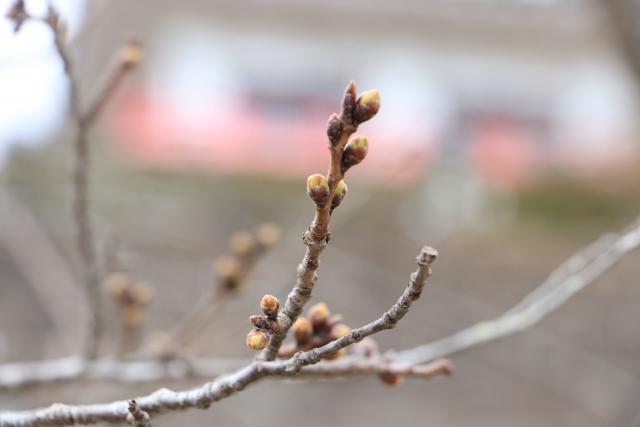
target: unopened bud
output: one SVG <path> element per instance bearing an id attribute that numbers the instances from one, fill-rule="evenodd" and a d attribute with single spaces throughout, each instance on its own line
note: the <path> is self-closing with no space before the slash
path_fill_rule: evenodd
<path id="1" fill-rule="evenodd" d="M 130 280 L 128 276 L 124 274 L 120 273 L 112 273 L 105 279 L 104 284 L 105 289 L 111 296 L 115 298 L 119 298 L 123 294 L 130 284 Z"/>
<path id="2" fill-rule="evenodd" d="M 360 163 L 365 158 L 368 151 L 368 141 L 366 136 L 352 136 L 349 140 L 344 149 L 342 159 L 342 173 L 346 172 L 351 167 Z"/>
<path id="3" fill-rule="evenodd" d="M 336 145 L 339 141 L 343 131 L 343 123 L 339 116 L 334 113 L 330 117 L 327 123 L 326 132 L 331 145 Z"/>
<path id="4" fill-rule="evenodd" d="M 282 232 L 281 227 L 276 224 L 270 223 L 265 223 L 260 225 L 258 229 L 256 234 L 256 238 L 259 244 L 265 247 L 270 247 L 274 245 L 280 239 Z"/>
<path id="5" fill-rule="evenodd" d="M 378 90 L 369 90 L 362 93 L 358 98 L 356 102 L 355 115 L 355 119 L 358 124 L 362 123 L 370 119 L 375 116 L 379 109 L 380 105 L 380 95 Z"/>
<path id="6" fill-rule="evenodd" d="M 125 68 L 133 68 L 139 65 L 142 57 L 142 52 L 140 46 L 138 42 L 134 40 L 130 40 L 126 45 L 122 47 L 120 53 L 120 57 L 122 64 Z"/>
<path id="7" fill-rule="evenodd" d="M 356 105 L 356 86 L 355 81 L 351 80 L 346 89 L 343 97 L 342 108 L 342 118 L 346 123 L 356 125 L 355 115 Z"/>
<path id="8" fill-rule="evenodd" d="M 343 348 L 325 358 L 328 360 L 334 360 L 347 355 L 347 349 L 345 348 Z"/>
<path id="9" fill-rule="evenodd" d="M 319 303 L 314 305 L 310 308 L 308 316 L 313 328 L 314 333 L 321 331 L 326 328 L 330 315 L 329 309 L 325 303 Z"/>
<path id="10" fill-rule="evenodd" d="M 122 311 L 122 315 L 125 325 L 129 327 L 134 327 L 138 326 L 142 323 L 143 317 L 143 308 L 139 305 L 125 305 Z"/>
<path id="11" fill-rule="evenodd" d="M 331 329 L 330 334 L 330 338 L 331 340 L 335 340 L 343 337 L 350 333 L 352 329 L 348 326 L 343 324 L 335 324 Z"/>
<path id="12" fill-rule="evenodd" d="M 223 256 L 215 260 L 213 268 L 215 277 L 226 289 L 231 290 L 237 289 L 242 282 L 242 277 L 241 272 L 242 270 L 240 262 L 236 258 L 229 256 Z"/>
<path id="13" fill-rule="evenodd" d="M 242 256 L 246 256 L 252 251 L 255 246 L 254 238 L 253 238 L 252 234 L 246 231 L 236 231 L 231 237 L 229 241 L 229 246 L 233 253 Z"/>
<path id="14" fill-rule="evenodd" d="M 153 299 L 155 292 L 153 285 L 151 283 L 143 281 L 135 282 L 132 288 L 132 292 L 134 295 L 136 301 L 140 304 L 145 305 L 149 303 Z"/>
<path id="15" fill-rule="evenodd" d="M 299 317 L 292 326 L 297 344 L 301 346 L 307 343 L 311 337 L 312 331 L 312 326 L 311 322 L 307 319 L 303 317 Z"/>
<path id="16" fill-rule="evenodd" d="M 388 372 L 384 372 L 379 374 L 379 377 L 382 382 L 391 387 L 393 387 L 397 386 L 403 382 L 404 378 L 403 376 L 394 373 Z"/>
<path id="17" fill-rule="evenodd" d="M 309 176 L 307 180 L 307 193 L 309 196 L 317 205 L 322 206 L 325 204 L 330 194 L 329 185 L 327 178 L 320 174 L 314 174 Z"/>
<path id="18" fill-rule="evenodd" d="M 254 350 L 261 350 L 265 348 L 269 341 L 269 338 L 267 333 L 261 330 L 257 329 L 252 329 L 247 335 L 246 340 L 246 344 L 249 349 Z"/>
<path id="19" fill-rule="evenodd" d="M 279 299 L 274 296 L 270 295 L 264 295 L 261 300 L 260 305 L 262 312 L 268 317 L 272 319 L 277 316 L 280 305 Z"/>
<path id="20" fill-rule="evenodd" d="M 339 206 L 346 195 L 348 190 L 346 183 L 342 180 L 337 184 L 333 199 L 332 200 L 332 210 Z"/>

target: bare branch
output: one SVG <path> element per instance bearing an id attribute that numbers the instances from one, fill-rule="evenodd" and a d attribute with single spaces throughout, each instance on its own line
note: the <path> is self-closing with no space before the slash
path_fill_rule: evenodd
<path id="1" fill-rule="evenodd" d="M 396 303 L 378 319 L 362 327 L 355 329 L 346 335 L 321 347 L 297 354 L 290 359 L 279 361 L 265 361 L 257 360 L 235 372 L 191 390 L 177 392 L 166 389 L 161 389 L 149 395 L 136 399 L 139 409 L 150 414 L 194 408 L 207 408 L 213 403 L 241 391 L 247 386 L 266 376 L 294 376 L 306 366 L 315 365 L 323 359 L 354 343 L 383 330 L 394 328 L 409 310 L 413 302 L 420 297 L 423 288 L 431 272 L 431 265 L 438 253 L 430 247 L 424 247 L 417 259 L 418 269 L 411 276 L 409 283 Z M 93 424 L 101 421 L 114 422 L 126 421 L 129 414 L 129 401 L 123 400 L 104 404 L 84 405 L 73 405 L 55 404 L 47 408 L 29 411 L 0 413 L 0 427 L 5 427 L 84 424 Z M 393 365 L 398 369 L 409 369 L 405 366 Z M 442 368 L 433 370 L 444 373 L 447 369 Z M 422 374 L 426 374 L 430 370 L 426 369 Z"/>
<path id="2" fill-rule="evenodd" d="M 100 359 L 89 361 L 75 357 L 33 362 L 26 362 L 0 365 L 0 390 L 14 390 L 27 387 L 74 381 L 102 381 L 125 384 L 191 379 L 211 379 L 251 364 L 252 360 L 239 358 L 233 359 L 175 359 L 166 361 L 148 360 L 125 361 L 114 359 Z M 453 370 L 450 362 L 442 360 L 425 365 L 412 365 L 394 362 L 394 353 L 369 357 L 353 355 L 304 367 L 293 379 L 337 378 L 390 373 L 414 378 L 427 379 L 440 373 L 447 374 Z"/>
<path id="3" fill-rule="evenodd" d="M 89 296 L 91 307 L 89 314 L 89 331 L 85 348 L 86 356 L 91 359 L 97 357 L 99 341 L 102 328 L 100 316 L 101 308 L 99 275 L 95 252 L 94 233 L 89 213 L 89 181 L 90 159 L 88 132 L 102 108 L 114 92 L 126 73 L 136 65 L 139 58 L 139 51 L 136 45 L 131 43 L 123 49 L 119 63 L 106 85 L 87 112 L 83 112 L 81 104 L 80 83 L 68 47 L 66 25 L 61 21 L 57 11 L 50 4 L 47 15 L 42 19 L 50 28 L 54 36 L 54 45 L 63 65 L 70 84 L 70 111 L 76 126 L 74 146 L 73 182 L 73 210 L 77 235 L 77 244 L 81 260 L 81 275 Z"/>
<path id="4" fill-rule="evenodd" d="M 593 282 L 628 254 L 640 247 L 640 217 L 618 235 L 604 236 L 569 259 L 551 274 L 547 280 L 512 309 L 495 319 L 478 323 L 441 340 L 398 353 L 396 357 L 397 362 L 416 363 L 424 363 L 520 332 L 534 325 L 551 312 L 559 307 L 575 294 Z"/>

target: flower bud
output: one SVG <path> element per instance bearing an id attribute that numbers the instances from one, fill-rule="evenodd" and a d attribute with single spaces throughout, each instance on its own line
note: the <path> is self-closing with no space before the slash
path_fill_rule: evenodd
<path id="1" fill-rule="evenodd" d="M 356 102 L 355 115 L 355 119 L 358 124 L 362 123 L 370 119 L 375 116 L 379 109 L 380 105 L 380 95 L 378 90 L 369 90 L 362 93 L 358 98 Z"/>
<path id="2" fill-rule="evenodd" d="M 130 283 L 130 279 L 127 275 L 120 273 L 112 273 L 105 279 L 104 283 L 104 287 L 107 292 L 114 298 L 120 298 L 128 287 Z"/>
<path id="3" fill-rule="evenodd" d="M 260 225 L 257 231 L 256 235 L 256 239 L 261 246 L 266 247 L 270 247 L 274 245 L 280 239 L 282 232 L 281 228 L 277 224 L 269 223 L 265 223 Z"/>
<path id="4" fill-rule="evenodd" d="M 342 180 L 337 184 L 333 199 L 332 200 L 332 210 L 339 206 L 346 195 L 348 190 L 346 183 Z"/>
<path id="5" fill-rule="evenodd" d="M 341 116 L 344 121 L 349 124 L 357 124 L 354 115 L 356 111 L 356 86 L 355 81 L 351 80 L 348 85 L 343 96 L 342 109 Z"/>
<path id="6" fill-rule="evenodd" d="M 154 297 L 155 293 L 153 285 L 148 282 L 143 281 L 139 281 L 134 283 L 132 287 L 132 292 L 137 303 L 144 305 L 148 304 Z"/>
<path id="7" fill-rule="evenodd" d="M 277 316 L 280 305 L 279 299 L 274 296 L 270 295 L 264 295 L 261 300 L 260 305 L 262 312 L 269 318 L 273 319 Z"/>
<path id="8" fill-rule="evenodd" d="M 319 303 L 312 306 L 309 311 L 309 321 L 311 322 L 314 334 L 321 331 L 326 328 L 330 315 L 329 309 L 325 303 Z"/>
<path id="9" fill-rule="evenodd" d="M 329 185 L 327 178 L 320 174 L 314 174 L 309 176 L 307 180 L 307 193 L 309 196 L 317 205 L 322 206 L 325 204 L 330 194 Z"/>
<path id="10" fill-rule="evenodd" d="M 368 141 L 366 136 L 352 136 L 349 140 L 344 149 L 342 159 L 342 173 L 346 172 L 351 167 L 360 163 L 366 156 L 368 149 Z"/>
<path id="11" fill-rule="evenodd" d="M 331 340 L 335 340 L 343 337 L 350 333 L 352 329 L 348 326 L 343 324 L 337 324 L 333 326 L 332 327 L 330 333 L 330 338 Z"/>
<path id="12" fill-rule="evenodd" d="M 345 348 L 343 348 L 325 358 L 328 360 L 334 360 L 344 356 L 347 355 L 347 349 Z"/>
<path id="13" fill-rule="evenodd" d="M 138 66 L 141 60 L 142 54 L 139 43 L 134 40 L 130 40 L 126 45 L 121 48 L 120 53 L 120 57 L 122 66 L 128 69 Z"/>
<path id="14" fill-rule="evenodd" d="M 298 346 L 302 346 L 308 342 L 311 336 L 312 332 L 312 326 L 311 322 L 307 319 L 303 317 L 299 317 L 295 322 L 292 327 L 294 332 L 295 339 Z"/>
<path id="15" fill-rule="evenodd" d="M 229 246 L 232 252 L 240 256 L 246 256 L 252 251 L 255 246 L 254 239 L 251 233 L 244 231 L 238 231 L 233 233 L 229 241 Z"/>
<path id="16" fill-rule="evenodd" d="M 326 131 L 329 140 L 332 146 L 335 146 L 339 141 L 343 131 L 343 123 L 337 114 L 333 113 L 330 117 L 327 123 Z"/>
<path id="17" fill-rule="evenodd" d="M 261 330 L 257 329 L 252 329 L 247 335 L 246 340 L 246 344 L 249 349 L 254 350 L 261 350 L 265 348 L 269 342 L 269 338 L 267 333 Z"/>
<path id="18" fill-rule="evenodd" d="M 143 318 L 143 308 L 139 305 L 124 305 L 122 312 L 122 317 L 126 326 L 131 327 L 135 327 L 139 326 L 142 322 Z"/>
<path id="19" fill-rule="evenodd" d="M 403 382 L 404 378 L 403 376 L 393 373 L 389 372 L 379 373 L 379 377 L 382 382 L 391 387 L 393 387 L 397 386 Z"/>
<path id="20" fill-rule="evenodd" d="M 236 258 L 229 256 L 222 256 L 215 261 L 213 268 L 216 279 L 223 286 L 228 290 L 233 290 L 238 288 L 242 282 L 242 268 L 240 263 Z"/>

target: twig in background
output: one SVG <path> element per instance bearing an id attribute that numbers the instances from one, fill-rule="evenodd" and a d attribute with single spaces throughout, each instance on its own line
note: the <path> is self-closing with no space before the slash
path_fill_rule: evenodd
<path id="1" fill-rule="evenodd" d="M 117 63 L 96 99 L 85 112 L 81 104 L 80 82 L 72 60 L 67 41 L 67 27 L 61 20 L 57 11 L 50 3 L 45 17 L 41 18 L 31 16 L 27 13 L 23 0 L 17 0 L 7 14 L 7 18 L 13 20 L 16 33 L 21 27 L 23 22 L 29 19 L 35 19 L 43 22 L 52 30 L 56 51 L 61 60 L 70 85 L 70 112 L 76 127 L 73 162 L 73 212 L 77 236 L 77 244 L 81 261 L 80 265 L 82 281 L 85 286 L 90 301 L 89 324 L 85 351 L 87 359 L 97 358 L 100 337 L 102 333 L 100 286 L 100 279 L 95 252 L 94 233 L 89 213 L 89 182 L 90 156 L 88 134 L 103 107 L 113 95 L 125 74 L 139 64 L 141 53 L 136 42 L 131 41 L 119 52 Z"/>
<path id="2" fill-rule="evenodd" d="M 213 315 L 229 297 L 236 295 L 244 286 L 248 276 L 258 262 L 281 238 L 282 230 L 278 225 L 271 223 L 262 223 L 253 234 L 247 231 L 239 231 L 233 234 L 229 241 L 229 248 L 232 254 L 223 256 L 215 260 L 213 270 L 216 284 L 216 288 L 210 288 L 207 294 L 199 300 L 187 314 L 175 324 L 168 334 L 169 338 L 176 345 L 186 347 L 190 345 L 195 337 L 202 332 L 210 322 Z"/>
<path id="3" fill-rule="evenodd" d="M 140 333 L 140 327 L 143 321 L 144 311 L 153 298 L 155 293 L 154 287 L 149 282 L 132 280 L 128 275 L 121 273 L 113 273 L 106 278 L 104 286 L 109 295 L 114 299 L 120 311 L 120 317 L 122 328 L 120 343 L 117 354 L 121 356 L 133 350 L 137 347 L 137 343 Z"/>
<path id="4" fill-rule="evenodd" d="M 536 297 L 527 296 L 513 309 L 493 320 L 481 322 L 438 341 L 401 352 L 396 355 L 396 360 L 408 363 L 423 363 L 498 339 L 524 330 L 534 325 L 551 312 L 563 304 L 576 293 L 595 281 L 600 276 L 612 267 L 626 255 L 640 247 L 640 217 L 628 227 L 618 234 L 601 238 L 568 260 L 550 275 L 550 279 L 530 294 Z"/>
<path id="5" fill-rule="evenodd" d="M 47 336 L 47 345 L 55 345 L 55 352 L 66 354 L 77 352 L 82 344 L 82 325 L 78 323 L 78 313 L 81 313 L 80 318 L 85 318 L 88 307 L 84 294 L 65 259 L 60 255 L 47 233 L 29 209 L 8 190 L 0 186 L 0 246 L 5 247 L 11 258 L 27 280 L 41 308 L 46 311 L 53 326 L 54 333 Z M 69 312 L 68 305 L 74 305 L 77 313 Z"/>
<path id="6" fill-rule="evenodd" d="M 122 360 L 101 358 L 90 361 L 77 357 L 68 357 L 43 361 L 6 364 L 0 365 L 0 390 L 14 390 L 52 384 L 60 384 L 71 381 L 92 381 L 109 382 L 129 385 L 150 382 L 196 379 L 211 379 L 242 368 L 252 363 L 251 359 L 240 358 L 222 359 L 188 359 L 175 358 L 168 360 Z M 293 379 L 340 378 L 355 376 L 364 376 L 405 372 L 401 374 L 407 378 L 430 379 L 429 372 L 445 374 L 451 373 L 453 368 L 450 362 L 442 360 L 424 365 L 410 365 L 394 362 L 393 354 L 381 355 L 377 354 L 371 356 L 351 355 L 335 360 L 324 360 L 315 365 L 304 367 Z"/>

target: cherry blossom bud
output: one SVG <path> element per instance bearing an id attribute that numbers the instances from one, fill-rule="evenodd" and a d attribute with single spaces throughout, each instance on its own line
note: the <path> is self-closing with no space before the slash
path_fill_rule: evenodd
<path id="1" fill-rule="evenodd" d="M 346 172 L 351 167 L 360 163 L 366 156 L 368 149 L 368 141 L 366 136 L 352 136 L 349 140 L 344 149 L 342 159 L 342 173 Z"/>
<path id="2" fill-rule="evenodd" d="M 261 246 L 266 247 L 270 247 L 274 245 L 280 239 L 282 232 L 281 227 L 276 224 L 270 223 L 265 223 L 260 225 L 257 231 L 256 235 L 256 239 Z"/>
<path id="3" fill-rule="evenodd" d="M 262 312 L 268 317 L 272 319 L 277 316 L 280 305 L 279 299 L 274 296 L 270 295 L 264 295 L 261 300 L 260 305 Z"/>
<path id="4" fill-rule="evenodd" d="M 299 317 L 293 325 L 292 327 L 294 332 L 295 339 L 298 346 L 302 346 L 308 342 L 311 336 L 312 332 L 312 326 L 311 322 L 307 319 L 303 317 Z"/>
<path id="5" fill-rule="evenodd" d="M 331 145 L 336 145 L 339 141 L 343 131 L 343 123 L 337 114 L 332 114 L 328 120 L 326 129 L 327 135 Z"/>
<path id="6" fill-rule="evenodd" d="M 260 350 L 264 349 L 267 345 L 269 341 L 269 337 L 267 333 L 259 329 L 253 329 L 247 334 L 246 343 L 247 347 L 252 350 Z"/>
<path id="7" fill-rule="evenodd" d="M 346 195 L 348 190 L 346 183 L 342 180 L 341 180 L 336 187 L 335 193 L 333 198 L 332 201 L 332 210 L 339 206 Z"/>
<path id="8" fill-rule="evenodd" d="M 233 233 L 229 241 L 229 246 L 232 252 L 237 255 L 242 256 L 246 256 L 254 249 L 255 245 L 254 236 L 253 238 L 252 234 L 246 231 L 238 231 Z"/>
<path id="9" fill-rule="evenodd" d="M 142 57 L 142 52 L 140 46 L 138 42 L 134 40 L 130 40 L 126 45 L 121 48 L 120 52 L 120 56 L 121 62 L 123 67 L 128 68 L 134 68 L 139 65 Z"/>
<path id="10" fill-rule="evenodd" d="M 331 340 L 335 340 L 343 337 L 350 333 L 352 329 L 348 326 L 343 324 L 337 324 L 333 326 L 332 327 L 330 333 L 330 338 Z"/>
<path id="11" fill-rule="evenodd" d="M 372 118 L 378 112 L 380 105 L 380 95 L 378 90 L 369 90 L 362 93 L 358 98 L 356 102 L 355 115 L 355 119 L 358 124 L 365 122 Z"/>
<path id="12" fill-rule="evenodd" d="M 329 185 L 327 178 L 320 174 L 314 174 L 309 176 L 307 180 L 307 193 L 312 200 L 319 206 L 323 206 L 326 202 L 330 194 Z"/>
<path id="13" fill-rule="evenodd" d="M 313 328 L 313 332 L 316 333 L 321 331 L 326 328 L 330 315 L 329 309 L 325 303 L 319 303 L 314 305 L 310 308 L 308 316 Z"/>

